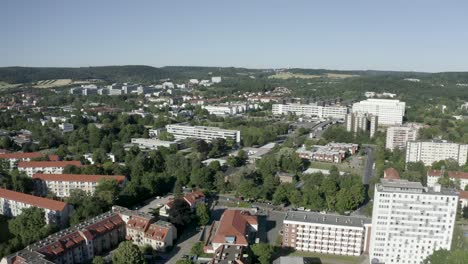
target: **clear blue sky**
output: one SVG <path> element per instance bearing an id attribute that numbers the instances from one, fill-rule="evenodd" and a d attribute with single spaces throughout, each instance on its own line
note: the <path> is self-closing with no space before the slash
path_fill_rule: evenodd
<path id="1" fill-rule="evenodd" d="M 468 71 L 468 1 L 430 0 L 351 1 L 347 0 L 300 1 L 220 0 L 155 1 L 85 0 L 70 1 L 64 0 L 0 0 L 0 66 L 57 66 L 140 65 L 163 66 L 169 65 L 234 66 L 260 68 L 295 67 L 341 69 L 413 70 L 418 71 Z"/>

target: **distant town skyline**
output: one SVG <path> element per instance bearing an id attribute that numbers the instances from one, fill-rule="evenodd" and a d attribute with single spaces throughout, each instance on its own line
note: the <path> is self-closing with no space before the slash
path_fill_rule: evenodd
<path id="1" fill-rule="evenodd" d="M 372 1 L 368 0 L 356 1 L 237 1 L 233 2 L 205 1 L 94 1 L 87 0 L 74 2 L 49 0 L 41 1 L 18 0 L 0 2 L 0 33 L 2 37 L 0 48 L 0 66 L 65 67 L 76 67 L 118 65 L 146 65 L 158 67 L 175 65 L 182 66 L 206 66 L 260 68 L 318 68 L 338 70 L 377 70 L 430 72 L 453 71 L 468 71 L 468 32 L 465 28 L 468 22 L 465 12 L 468 8 L 468 1 Z"/>

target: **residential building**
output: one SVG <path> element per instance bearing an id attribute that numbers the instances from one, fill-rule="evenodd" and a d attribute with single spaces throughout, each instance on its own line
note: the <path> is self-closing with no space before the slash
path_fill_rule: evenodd
<path id="1" fill-rule="evenodd" d="M 395 149 L 404 149 L 408 141 L 413 141 L 417 140 L 418 136 L 418 131 L 421 126 L 413 123 L 401 126 L 392 126 L 387 128 L 386 143 L 386 148 L 392 151 Z"/>
<path id="2" fill-rule="evenodd" d="M 211 78 L 211 82 L 214 83 L 220 83 L 222 80 L 223 79 L 219 76 L 215 76 Z"/>
<path id="3" fill-rule="evenodd" d="M 258 223 L 257 216 L 253 215 L 246 211 L 227 209 L 229 210 L 225 210 L 219 221 L 214 221 L 207 231 L 207 236 L 208 238 L 205 242 L 204 251 L 207 253 L 214 253 L 222 246 L 242 246 L 247 247 L 255 241 L 255 236 L 258 229 Z"/>
<path id="4" fill-rule="evenodd" d="M 205 203 L 206 199 L 206 198 L 203 192 L 199 191 L 194 191 L 190 193 L 186 193 L 181 199 L 182 199 L 190 206 L 191 210 L 195 210 L 196 205 L 200 203 Z M 174 200 L 170 200 L 172 201 L 167 202 L 164 206 L 160 208 L 160 215 L 166 217 L 170 216 L 168 212 L 172 206 L 174 202 Z"/>
<path id="5" fill-rule="evenodd" d="M 384 170 L 384 179 L 391 179 L 395 180 L 400 179 L 400 176 L 398 171 L 394 168 L 388 168 Z"/>
<path id="6" fill-rule="evenodd" d="M 450 250 L 458 202 L 458 194 L 455 190 L 443 188 L 439 185 L 432 187 L 423 187 L 421 183 L 404 180 L 381 179 L 380 183 L 375 185 L 370 252 L 369 256 L 371 263 L 383 263 L 387 264 L 398 263 L 414 264 L 420 263 L 436 250 L 443 249 Z"/>
<path id="7" fill-rule="evenodd" d="M 371 222 L 370 218 L 326 214 L 311 212 L 288 211 L 283 222 L 283 235 L 282 246 L 293 248 L 298 251 L 315 252 L 319 253 L 352 256 L 358 256 L 368 251 Z"/>
<path id="8" fill-rule="evenodd" d="M 73 124 L 69 123 L 62 123 L 58 125 L 60 126 L 59 127 L 62 132 L 62 133 L 66 133 L 71 132 L 75 129 L 74 128 Z"/>
<path id="9" fill-rule="evenodd" d="M 69 214 L 73 211 L 73 207 L 63 202 L 31 195 L 23 193 L 0 188 L 0 214 L 10 217 L 13 217 L 21 214 L 23 208 L 36 207 L 43 209 L 45 213 L 45 220 L 47 224 L 53 224 L 62 227 L 66 226 L 68 223 Z"/>
<path id="10" fill-rule="evenodd" d="M 161 220 L 155 221 L 153 216 L 139 212 L 133 211 L 128 211 L 123 213 L 123 217 L 126 222 L 126 229 L 127 233 L 126 238 L 135 244 L 142 247 L 146 245 L 150 245 L 155 250 L 163 251 L 173 245 L 173 241 L 177 238 L 177 230 L 171 223 Z"/>
<path id="11" fill-rule="evenodd" d="M 39 152 L 18 152 L 14 153 L 8 153 L 0 154 L 0 160 L 4 160 L 4 161 L 8 162 L 9 167 L 10 169 L 14 169 L 16 168 L 19 161 L 30 161 L 33 159 L 39 158 L 43 157 L 43 154 Z"/>
<path id="12" fill-rule="evenodd" d="M 468 184 L 468 172 L 448 171 L 447 174 L 449 179 L 455 183 L 458 187 L 461 190 L 465 190 L 465 189 Z M 432 187 L 439 183 L 438 182 L 440 178 L 444 177 L 444 171 L 442 170 L 428 170 L 427 173 L 427 186 Z"/>
<path id="13" fill-rule="evenodd" d="M 230 103 L 228 104 L 208 105 L 204 105 L 201 107 L 209 112 L 209 114 L 220 116 L 234 115 L 243 113 L 249 111 L 249 110 L 258 109 L 259 106 L 256 104 L 234 103 Z"/>
<path id="14" fill-rule="evenodd" d="M 104 254 L 116 248 L 120 242 L 125 240 L 126 230 L 126 225 L 119 213 L 126 208 L 116 207 L 110 211 L 92 218 L 72 227 L 65 229 L 51 235 L 44 239 L 32 244 L 21 250 L 5 257 L 1 260 L 0 264 L 33 263 L 41 263 L 46 264 L 50 263 L 74 264 L 91 262 L 94 257 Z"/>
<path id="15" fill-rule="evenodd" d="M 104 180 L 116 180 L 122 188 L 126 182 L 126 177 L 122 175 L 97 175 L 75 174 L 48 174 L 36 173 L 31 177 L 37 181 L 35 181 L 36 189 L 43 195 L 47 195 L 48 192 L 52 192 L 58 197 L 69 197 L 72 190 L 78 189 L 86 192 L 93 195 L 98 185 L 99 181 Z"/>
<path id="16" fill-rule="evenodd" d="M 30 162 L 23 161 L 18 162 L 18 170 L 26 173 L 31 178 L 35 173 L 54 174 L 62 174 L 65 167 L 69 166 L 73 166 L 80 167 L 81 165 L 80 161 L 28 161 Z"/>
<path id="17" fill-rule="evenodd" d="M 213 256 L 209 263 L 210 264 L 245 264 L 250 263 L 249 255 L 248 255 L 246 247 L 240 246 L 221 245 L 216 251 L 215 251 Z"/>
<path id="18" fill-rule="evenodd" d="M 392 125 L 401 125 L 403 121 L 403 117 L 405 113 L 405 102 L 400 102 L 399 100 L 381 99 L 369 99 L 353 104 L 352 109 L 352 113 L 364 113 L 371 114 L 378 117 L 379 125 L 387 126 Z"/>
<path id="19" fill-rule="evenodd" d="M 273 261 L 273 264 L 312 264 L 317 262 L 317 258 L 313 257 L 309 257 L 293 256 L 282 256 Z"/>
<path id="20" fill-rule="evenodd" d="M 179 144 L 177 142 L 171 141 L 165 141 L 157 139 L 152 138 L 148 139 L 144 138 L 132 138 L 131 140 L 131 144 L 132 144 L 139 147 L 140 149 L 145 150 L 156 150 L 160 147 L 164 147 L 169 148 L 173 147 L 178 148 Z"/>
<path id="21" fill-rule="evenodd" d="M 248 162 L 250 163 L 254 163 L 258 160 L 259 160 L 265 155 L 271 152 L 272 151 L 272 147 L 271 147 L 267 145 L 257 148 L 253 147 L 245 147 L 241 150 L 244 150 L 246 153 L 248 157 Z M 232 156 L 236 156 L 238 155 L 238 151 L 236 151 L 230 154 Z"/>
<path id="22" fill-rule="evenodd" d="M 326 119 L 330 118 L 335 119 L 344 119 L 348 112 L 348 108 L 344 106 L 320 106 L 316 104 L 273 104 L 272 109 L 272 113 L 275 115 L 281 115 L 294 114 L 298 116 L 319 117 L 317 118 Z"/>
<path id="23" fill-rule="evenodd" d="M 460 204 L 462 209 L 466 207 L 468 207 L 468 191 L 460 191 L 459 194 L 459 198 Z"/>
<path id="24" fill-rule="evenodd" d="M 433 163 L 438 161 L 450 159 L 457 161 L 460 166 L 465 165 L 467 161 L 468 149 L 468 144 L 453 143 L 443 140 L 433 140 L 431 141 L 408 141 L 406 148 L 406 162 L 415 162 L 422 161 L 424 165 L 429 166 Z"/>
<path id="25" fill-rule="evenodd" d="M 346 129 L 349 132 L 355 132 L 353 133 L 362 132 L 367 132 L 368 130 L 370 138 L 373 138 L 376 132 L 377 132 L 378 124 L 379 121 L 378 116 L 372 114 L 364 113 L 351 113 L 346 115 L 345 121 Z"/>
<path id="26" fill-rule="evenodd" d="M 336 150 L 332 149 L 327 146 L 313 145 L 310 150 L 306 149 L 305 145 L 295 151 L 299 156 L 300 158 L 305 159 L 319 161 L 335 163 L 340 163 L 345 159 L 346 155 L 346 151 L 342 150 Z"/>
<path id="27" fill-rule="evenodd" d="M 239 130 L 232 130 L 224 129 L 216 127 L 196 126 L 183 125 L 177 124 L 171 124 L 166 126 L 167 132 L 173 135 L 176 140 L 190 138 L 196 138 L 205 140 L 210 141 L 218 138 L 231 139 L 235 141 L 236 143 L 240 143 L 241 138 Z"/>

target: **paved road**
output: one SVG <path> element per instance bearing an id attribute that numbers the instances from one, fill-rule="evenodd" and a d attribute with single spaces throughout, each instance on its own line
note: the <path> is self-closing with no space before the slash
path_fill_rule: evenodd
<path id="1" fill-rule="evenodd" d="M 367 157 L 364 170 L 363 179 L 362 178 L 363 184 L 368 185 L 369 183 L 370 178 L 373 176 L 374 172 L 374 168 L 373 168 L 375 160 L 374 157 L 373 148 L 369 146 L 367 146 L 366 145 L 365 150 L 367 154 Z"/>

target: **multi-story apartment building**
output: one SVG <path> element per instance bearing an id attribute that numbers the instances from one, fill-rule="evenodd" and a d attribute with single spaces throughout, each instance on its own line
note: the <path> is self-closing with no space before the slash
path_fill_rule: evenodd
<path id="1" fill-rule="evenodd" d="M 444 140 L 435 140 L 431 141 L 408 141 L 406 148 L 406 162 L 415 162 L 422 161 L 426 166 L 430 166 L 434 162 L 448 159 L 452 159 L 458 162 L 459 165 L 461 166 L 465 165 L 467 161 L 468 151 L 468 144 L 451 143 Z"/>
<path id="2" fill-rule="evenodd" d="M 356 133 L 360 131 L 365 132 L 369 131 L 369 135 L 372 139 L 373 138 L 377 130 L 378 124 L 378 116 L 372 114 L 362 113 L 351 113 L 346 115 L 345 119 L 345 123 L 347 131 Z"/>
<path id="3" fill-rule="evenodd" d="M 167 132 L 174 135 L 175 139 L 197 138 L 205 140 L 210 141 L 217 138 L 231 139 L 235 141 L 236 143 L 240 143 L 241 138 L 239 130 L 232 130 L 224 129 L 216 127 L 196 126 L 183 125 L 177 124 L 171 124 L 166 126 Z"/>
<path id="4" fill-rule="evenodd" d="M 5 215 L 9 217 L 13 217 L 21 214 L 23 208 L 36 207 L 43 209 L 45 213 L 45 219 L 47 224 L 53 224 L 62 227 L 66 226 L 68 223 L 69 214 L 70 214 L 74 208 L 66 203 L 54 200 L 31 195 L 0 188 L 0 214 Z"/>
<path id="5" fill-rule="evenodd" d="M 94 257 L 108 252 L 116 248 L 121 241 L 125 240 L 126 231 L 125 228 L 125 223 L 119 214 L 122 209 L 118 208 L 95 217 L 72 227 L 60 231 L 51 235 L 44 239 L 30 245 L 24 249 L 3 258 L 0 263 L 1 264 L 32 263 L 61 263 L 65 264 L 84 263 L 91 262 Z"/>
<path id="6" fill-rule="evenodd" d="M 410 124 L 403 126 L 392 126 L 387 128 L 386 143 L 386 148 L 392 151 L 395 149 L 404 149 L 408 141 L 415 141 L 418 137 L 418 131 L 421 126 L 414 124 Z"/>
<path id="7" fill-rule="evenodd" d="M 177 232 L 175 227 L 171 223 L 160 220 L 155 222 L 153 217 L 150 215 L 138 212 L 130 211 L 130 213 L 123 213 L 126 223 L 127 239 L 132 241 L 135 245 L 141 246 L 150 245 L 155 250 L 164 251 L 168 247 L 173 245 L 173 241 L 177 238 Z"/>
<path id="8" fill-rule="evenodd" d="M 315 145 L 308 149 L 304 146 L 296 150 L 296 152 L 300 158 L 305 159 L 320 161 L 336 163 L 341 163 L 346 157 L 346 153 L 354 154 L 357 149 L 356 144 L 349 144 L 339 145 L 343 143 L 331 143 L 324 146 L 319 145 Z"/>
<path id="9" fill-rule="evenodd" d="M 465 190 L 465 188 L 468 184 L 468 172 L 464 172 L 448 171 L 447 174 L 449 179 L 454 182 L 458 186 L 460 190 Z M 435 186 L 438 182 L 440 178 L 444 176 L 444 171 L 442 170 L 428 170 L 427 173 L 427 187 L 431 187 Z"/>
<path id="10" fill-rule="evenodd" d="M 117 206 L 114 206 L 111 211 L 105 213 L 66 229 L 62 230 L 28 246 L 24 249 L 4 257 L 0 262 L 0 264 L 35 263 L 58 263 L 65 264 L 86 263 L 91 262 L 95 256 L 104 255 L 117 247 L 119 243 L 127 239 L 140 246 L 147 244 L 151 245 L 155 249 L 161 249 L 168 245 L 164 244 L 172 239 L 176 239 L 176 231 L 172 224 L 162 221 L 158 221 L 147 226 L 144 232 L 138 234 L 148 240 L 135 241 L 134 225 L 135 219 L 139 218 L 141 213 Z M 147 215 L 144 217 L 152 217 Z"/>
<path id="11" fill-rule="evenodd" d="M 41 194 L 45 195 L 50 191 L 54 193 L 58 197 L 69 197 L 72 190 L 79 189 L 84 191 L 93 195 L 100 180 L 116 180 L 122 188 L 126 181 L 126 177 L 122 175 L 115 175 L 111 176 L 107 175 L 96 175 L 74 174 L 47 174 L 38 173 L 34 174 L 31 178 L 36 179 L 36 188 Z"/>
<path id="12" fill-rule="evenodd" d="M 145 150 L 155 150 L 161 147 L 171 148 L 172 147 L 178 148 L 179 143 L 171 141 L 165 141 L 153 138 L 148 139 L 146 138 L 132 138 L 131 140 L 131 144 L 132 144 L 139 147 L 140 149 Z"/>
<path id="13" fill-rule="evenodd" d="M 316 117 L 325 119 L 327 118 L 340 119 L 344 119 L 348 112 L 348 108 L 344 106 L 319 106 L 316 104 L 273 104 L 272 109 L 272 113 L 275 115 L 283 115 L 291 113 L 299 116 Z"/>
<path id="14" fill-rule="evenodd" d="M 458 202 L 458 194 L 455 190 L 442 188 L 437 184 L 434 188 L 423 187 L 421 183 L 395 179 L 382 179 L 380 183 L 375 185 L 372 225 L 372 231 L 369 256 L 371 263 L 383 263 L 387 264 L 398 263 L 414 264 L 420 263 L 436 250 L 441 249 L 450 250 Z"/>
<path id="15" fill-rule="evenodd" d="M 403 121 L 403 117 L 405 113 L 405 102 L 400 102 L 399 100 L 381 99 L 369 99 L 359 102 L 353 104 L 352 109 L 352 113 L 366 113 L 378 116 L 379 125 L 389 126 L 390 125 L 401 125 Z"/>
<path id="16" fill-rule="evenodd" d="M 196 205 L 200 203 L 205 203 L 206 199 L 204 198 L 206 198 L 203 192 L 199 191 L 195 191 L 190 193 L 186 193 L 181 199 L 182 199 L 190 206 L 191 210 L 195 210 Z M 168 210 L 173 206 L 174 200 L 171 200 L 160 208 L 160 215 L 165 217 L 169 216 Z"/>
<path id="17" fill-rule="evenodd" d="M 19 152 L 15 153 L 8 153 L 0 154 L 0 159 L 8 162 L 10 170 L 16 168 L 19 161 L 30 161 L 36 158 L 40 158 L 44 155 L 43 154 L 39 152 L 29 152 L 21 153 L 23 152 Z"/>
<path id="18" fill-rule="evenodd" d="M 257 216 L 253 215 L 246 211 L 236 210 L 225 210 L 219 221 L 214 221 L 208 230 L 208 239 L 205 244 L 204 249 L 205 253 L 214 253 L 222 246 L 240 246 L 247 247 L 255 241 L 255 235 L 258 230 L 258 223 Z"/>
<path id="19" fill-rule="evenodd" d="M 62 174 L 65 167 L 69 166 L 73 166 L 80 167 L 82 162 L 78 161 L 32 161 L 26 162 L 20 161 L 18 164 L 18 170 L 26 173 L 31 178 L 35 173 L 54 174 Z"/>
<path id="20" fill-rule="evenodd" d="M 204 105 L 201 107 L 209 112 L 209 114 L 220 116 L 233 115 L 242 113 L 246 112 L 250 110 L 258 109 L 258 104 L 238 103 L 230 103 L 230 104 L 208 105 Z"/>
<path id="21" fill-rule="evenodd" d="M 283 222 L 283 235 L 282 246 L 293 248 L 298 251 L 315 252 L 327 254 L 331 254 L 351 256 L 358 256 L 367 251 L 369 246 L 371 218 L 324 214 L 313 212 L 288 211 Z"/>

